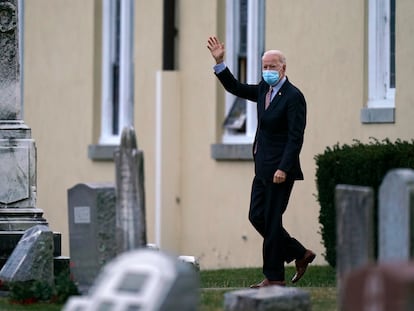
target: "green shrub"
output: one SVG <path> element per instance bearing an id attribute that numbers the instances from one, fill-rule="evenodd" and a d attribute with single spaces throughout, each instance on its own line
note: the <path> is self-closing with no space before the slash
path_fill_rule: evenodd
<path id="1" fill-rule="evenodd" d="M 53 288 L 49 283 L 33 280 L 31 281 L 25 281 L 13 282 L 8 285 L 10 290 L 9 297 L 10 301 L 15 302 L 13 303 L 28 304 L 35 303 L 41 301 L 48 301 L 53 295 Z"/>
<path id="2" fill-rule="evenodd" d="M 31 304 L 41 302 L 64 303 L 71 295 L 79 295 L 78 289 L 74 283 L 70 278 L 70 276 L 65 270 L 55 277 L 55 282 L 51 285 L 44 281 L 33 280 L 17 282 L 10 282 L 2 285 L 2 288 L 10 291 L 8 297 L 11 302 L 21 304 Z"/>
<path id="3" fill-rule="evenodd" d="M 328 263 L 334 268 L 336 264 L 336 224 L 335 201 L 335 187 L 339 184 L 344 184 L 362 186 L 367 186 L 373 189 L 375 198 L 374 215 L 374 224 L 377 224 L 377 198 L 378 190 L 386 173 L 390 170 L 396 168 L 414 168 L 414 146 L 413 141 L 410 142 L 398 140 L 393 143 L 387 139 L 380 142 L 372 137 L 370 143 L 366 144 L 356 141 L 351 145 L 346 144 L 341 146 L 338 144 L 332 147 L 327 147 L 323 153 L 315 156 L 317 169 L 316 170 L 317 199 L 320 204 L 319 222 L 321 226 L 321 233 L 326 252 L 324 256 Z M 375 228 L 375 237 L 377 237 L 377 228 Z"/>
<path id="4" fill-rule="evenodd" d="M 71 296 L 80 295 L 80 294 L 76 285 L 72 280 L 70 277 L 70 274 L 62 272 L 62 273 L 58 274 L 55 279 L 55 295 L 53 300 L 57 303 L 65 303 L 67 299 Z"/>

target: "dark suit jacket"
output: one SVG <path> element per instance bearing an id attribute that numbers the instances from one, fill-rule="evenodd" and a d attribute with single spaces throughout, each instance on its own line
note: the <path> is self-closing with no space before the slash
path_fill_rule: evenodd
<path id="1" fill-rule="evenodd" d="M 273 180 L 273 176 L 277 169 L 280 169 L 287 173 L 287 178 L 298 180 L 304 179 L 300 164 L 299 155 L 302 147 L 305 127 L 306 123 L 306 101 L 301 91 L 292 84 L 287 79 L 272 101 L 268 109 L 265 111 L 265 99 L 269 86 L 264 80 L 255 85 L 243 84 L 236 80 L 227 67 L 225 70 L 216 75 L 227 91 L 239 97 L 247 99 L 251 101 L 257 102 L 257 113 L 258 123 L 254 142 L 253 146 L 257 145 L 257 151 L 254 155 L 256 176 L 267 181 Z"/>

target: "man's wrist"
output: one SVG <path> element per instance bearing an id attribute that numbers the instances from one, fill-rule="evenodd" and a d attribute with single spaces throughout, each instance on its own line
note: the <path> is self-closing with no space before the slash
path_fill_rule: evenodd
<path id="1" fill-rule="evenodd" d="M 217 74 L 223 71 L 226 67 L 225 63 L 223 62 L 217 64 L 213 67 L 215 72 Z"/>

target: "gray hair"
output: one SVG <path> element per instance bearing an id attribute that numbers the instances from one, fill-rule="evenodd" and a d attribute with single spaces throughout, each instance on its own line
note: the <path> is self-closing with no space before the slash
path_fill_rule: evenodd
<path id="1" fill-rule="evenodd" d="M 263 56 L 270 54 L 271 55 L 276 55 L 278 56 L 280 61 L 282 64 L 286 65 L 286 58 L 283 53 L 279 50 L 267 50 L 269 51 L 264 52 Z"/>

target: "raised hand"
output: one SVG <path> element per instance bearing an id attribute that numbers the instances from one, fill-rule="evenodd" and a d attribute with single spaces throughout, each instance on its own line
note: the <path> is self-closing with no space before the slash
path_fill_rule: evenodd
<path id="1" fill-rule="evenodd" d="M 220 42 L 218 38 L 214 36 L 210 36 L 212 37 L 209 37 L 207 47 L 210 51 L 217 64 L 218 64 L 224 61 L 224 57 L 225 51 L 224 44 L 221 42 Z"/>

